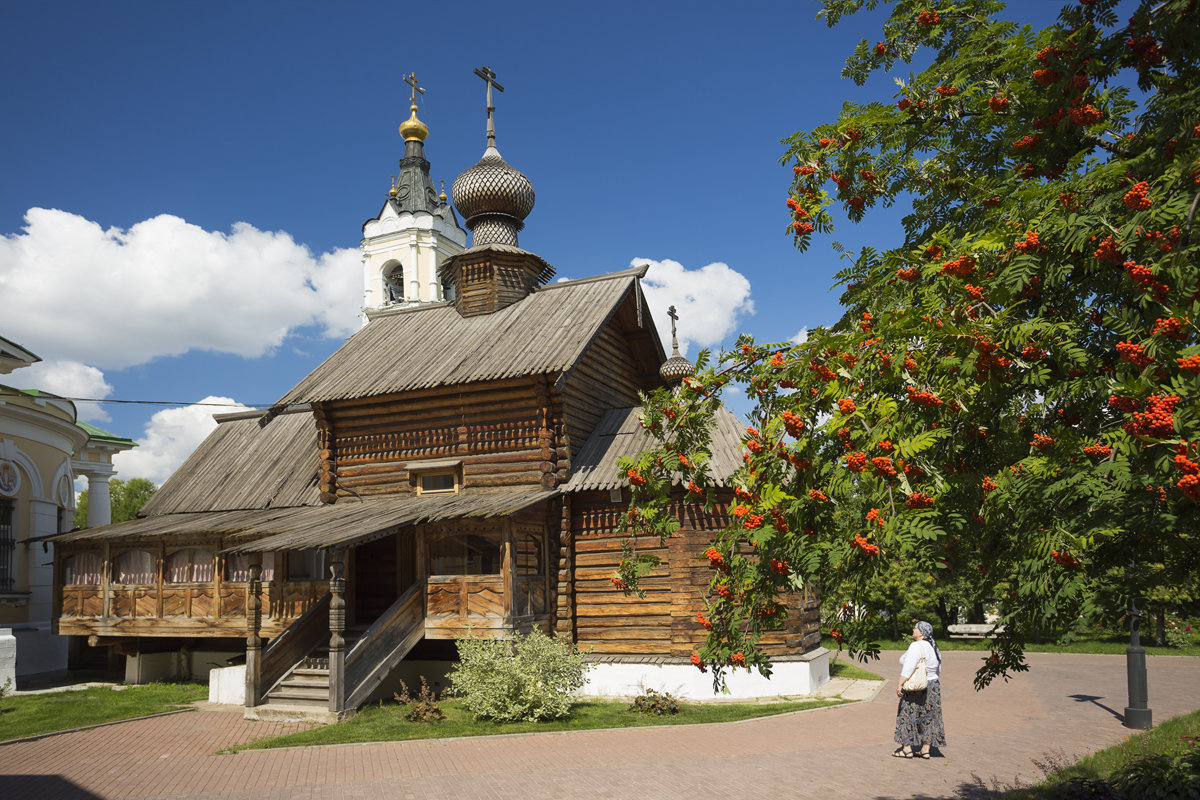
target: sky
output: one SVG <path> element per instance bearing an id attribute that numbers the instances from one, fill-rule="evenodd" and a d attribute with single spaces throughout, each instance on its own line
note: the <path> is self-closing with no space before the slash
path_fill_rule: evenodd
<path id="1" fill-rule="evenodd" d="M 0 333 L 44 359 L 2 381 L 71 397 L 128 402 L 77 402 L 80 418 L 140 444 L 117 458 L 119 477 L 163 481 L 213 427 L 212 414 L 273 403 L 357 330 L 363 289 L 358 247 L 363 222 L 379 213 L 404 148 L 396 126 L 409 116 L 407 75 L 414 72 L 425 91 L 418 116 L 431 128 L 425 147 L 433 179 L 449 184 L 484 153 L 485 86 L 472 69 L 489 65 L 506 91 L 495 94 L 497 145 L 507 162 L 530 177 L 538 199 L 519 241 L 570 280 L 650 264 L 644 283 L 657 326 L 670 343 L 666 306 L 679 306 L 681 344 L 691 358 L 702 348 L 729 347 L 740 331 L 764 341 L 787 341 L 841 316 L 832 276 L 844 265 L 829 244 L 886 247 L 899 237 L 901 208 L 874 214 L 860 227 L 844 222 L 801 255 L 787 233 L 790 166 L 779 164 L 784 136 L 833 120 L 844 100 L 888 99 L 897 89 L 888 75 L 859 88 L 838 74 L 859 39 L 877 40 L 879 18 L 864 14 L 830 30 L 817 18 L 817 2 L 497 3 L 236 2 L 232 0 L 0 2 Z M 1023 0 L 1010 4 L 1009 17 L 1049 23 L 1053 4 Z"/>

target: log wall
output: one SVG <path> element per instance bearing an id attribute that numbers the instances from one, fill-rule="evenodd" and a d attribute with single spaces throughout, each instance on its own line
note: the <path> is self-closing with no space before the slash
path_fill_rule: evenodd
<path id="1" fill-rule="evenodd" d="M 615 408 L 626 408 L 639 405 L 637 365 L 627 342 L 613 326 L 604 327 L 571 373 L 562 389 L 562 399 L 567 435 L 573 452 L 578 452 L 606 411 Z"/>
<path id="2" fill-rule="evenodd" d="M 501 381 L 325 404 L 315 411 L 319 427 L 326 426 L 331 444 L 322 454 L 322 471 L 336 477 L 337 496 L 407 493 L 415 490 L 406 466 L 412 461 L 461 459 L 463 486 L 475 488 L 514 487 L 524 485 L 551 487 L 567 474 L 558 461 L 567 454 L 558 441 L 562 423 L 546 378 L 538 377 L 529 379 Z"/>
<path id="3" fill-rule="evenodd" d="M 573 553 L 574 635 L 577 642 L 597 655 L 624 655 L 687 658 L 704 642 L 706 632 L 696 621 L 696 613 L 705 608 L 703 597 L 713 573 L 702 553 L 728 521 L 726 506 L 718 504 L 710 515 L 696 504 L 677 502 L 673 508 L 683 525 L 662 547 L 655 538 L 639 543 L 639 552 L 657 555 L 663 563 L 640 582 L 646 597 L 627 596 L 610 581 L 621 560 L 621 537 L 617 530 L 626 506 L 609 502 L 607 493 L 586 493 L 571 498 L 572 547 L 559 552 L 565 557 Z M 814 588 L 787 596 L 788 617 L 783 630 L 763 636 L 762 649 L 773 657 L 799 655 L 820 645 L 819 599 Z M 557 620 L 560 633 L 567 631 L 571 617 L 560 612 Z"/>

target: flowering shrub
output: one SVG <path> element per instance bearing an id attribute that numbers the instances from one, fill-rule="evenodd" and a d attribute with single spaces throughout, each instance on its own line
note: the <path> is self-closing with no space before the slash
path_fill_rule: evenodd
<path id="1" fill-rule="evenodd" d="M 449 676 L 452 688 L 475 717 L 502 722 L 547 720 L 564 717 L 570 712 L 575 692 L 584 685 L 587 665 L 573 644 L 562 639 L 549 637 L 536 628 L 527 635 L 500 639 L 468 638 L 455 641 L 460 659 Z"/>

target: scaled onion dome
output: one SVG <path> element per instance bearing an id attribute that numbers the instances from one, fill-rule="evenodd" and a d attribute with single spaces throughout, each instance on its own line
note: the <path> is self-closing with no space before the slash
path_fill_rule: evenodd
<path id="1" fill-rule="evenodd" d="M 453 204 L 465 218 L 465 226 L 473 232 L 473 246 L 496 244 L 518 246 L 517 234 L 524 226 L 524 220 L 534 208 L 535 196 L 532 184 L 526 176 L 506 163 L 494 145 L 489 144 L 481 160 L 458 176 L 453 184 L 451 193 Z"/>
<path id="2" fill-rule="evenodd" d="M 668 315 L 671 319 L 672 333 L 672 356 L 661 365 L 659 371 L 660 376 L 668 386 L 680 383 L 686 378 L 691 377 L 695 371 L 694 365 L 680 354 L 678 344 L 676 328 L 677 315 L 675 306 L 671 305 L 668 311 Z"/>

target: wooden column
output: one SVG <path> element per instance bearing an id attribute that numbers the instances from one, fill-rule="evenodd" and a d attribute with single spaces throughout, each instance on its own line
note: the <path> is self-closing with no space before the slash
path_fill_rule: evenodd
<path id="1" fill-rule="evenodd" d="M 262 557 L 260 553 L 251 554 L 250 576 L 246 606 L 247 626 L 247 648 L 245 682 L 245 706 L 249 708 L 258 705 L 261 694 L 261 668 L 262 664 L 261 635 L 261 604 L 260 595 L 261 589 Z"/>
<path id="2" fill-rule="evenodd" d="M 558 559 L 555 616 L 555 633 L 568 641 L 574 641 L 574 621 L 573 562 L 573 545 L 574 533 L 571 520 L 571 496 L 563 496 L 559 538 L 560 545 Z"/>
<path id="3" fill-rule="evenodd" d="M 329 615 L 330 636 L 329 647 L 329 711 L 339 713 L 343 711 L 346 691 L 345 682 L 345 640 L 343 636 L 346 618 L 345 599 L 346 581 L 344 577 L 344 550 L 330 550 L 330 591 L 331 597 Z"/>

